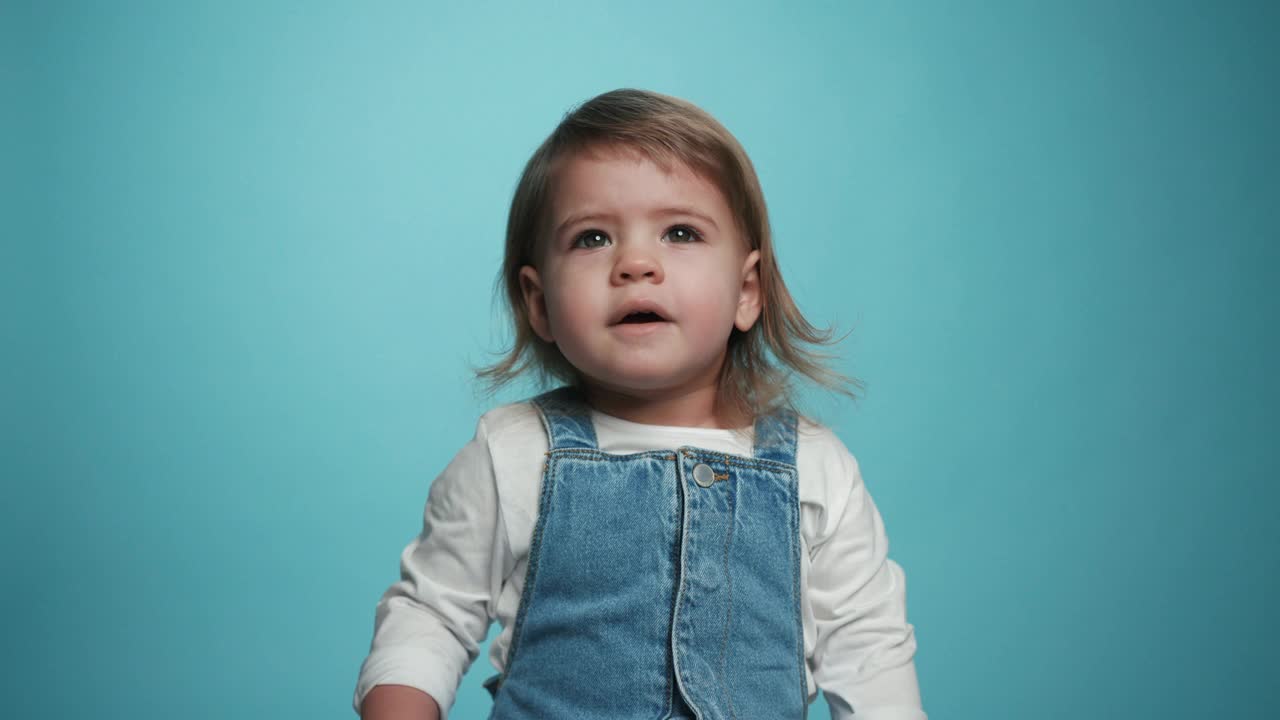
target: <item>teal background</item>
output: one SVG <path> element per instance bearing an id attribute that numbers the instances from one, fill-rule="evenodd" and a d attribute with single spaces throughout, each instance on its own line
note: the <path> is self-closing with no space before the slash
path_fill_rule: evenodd
<path id="1" fill-rule="evenodd" d="M 36 3 L 0 2 L 3 382 L 4 716 L 13 717 L 345 718 L 381 591 L 397 578 L 399 551 L 418 531 L 427 488 L 491 405 L 521 398 L 529 387 L 483 398 L 467 373 L 506 337 L 491 297 L 508 200 L 525 159 L 571 105 L 614 87 L 638 86 L 689 98 L 722 119 L 754 157 L 768 199 L 785 277 L 810 319 L 852 331 L 838 367 L 867 383 L 857 404 L 810 392 L 811 407 L 857 454 L 904 569 L 924 704 L 933 719 L 1259 717 L 1274 713 L 1280 533 L 1277 529 L 1277 273 L 1280 209 L 1277 5 L 1239 2 L 737 3 Z M 483 654 L 464 681 L 454 718 L 482 718 L 489 702 L 479 683 L 493 671 Z"/>

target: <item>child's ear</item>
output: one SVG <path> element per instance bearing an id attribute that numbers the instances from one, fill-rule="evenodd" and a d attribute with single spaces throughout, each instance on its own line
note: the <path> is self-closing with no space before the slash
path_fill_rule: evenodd
<path id="1" fill-rule="evenodd" d="M 742 275 L 742 284 L 735 319 L 735 327 L 742 332 L 749 331 L 759 317 L 762 307 L 762 302 L 760 282 L 758 270 L 760 254 L 759 250 L 753 250 L 747 256 L 743 266 Z"/>
<path id="2" fill-rule="evenodd" d="M 548 318 L 545 299 L 540 278 L 537 270 L 533 266 L 526 265 L 520 268 L 519 276 L 520 284 L 530 324 L 535 333 L 546 342 L 555 342 L 551 332 Z"/>

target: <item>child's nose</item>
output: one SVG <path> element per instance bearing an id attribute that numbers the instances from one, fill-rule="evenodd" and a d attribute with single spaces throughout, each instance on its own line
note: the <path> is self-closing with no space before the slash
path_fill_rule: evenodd
<path id="1" fill-rule="evenodd" d="M 623 284 L 631 281 L 644 280 L 656 283 L 663 281 L 663 271 L 661 266 L 654 257 L 646 253 L 632 251 L 620 256 L 614 268 L 613 277 L 614 284 Z"/>

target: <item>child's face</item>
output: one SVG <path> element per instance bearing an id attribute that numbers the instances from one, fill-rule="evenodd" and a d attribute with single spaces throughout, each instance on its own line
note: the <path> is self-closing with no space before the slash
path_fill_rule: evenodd
<path id="1" fill-rule="evenodd" d="M 573 155 L 561 165 L 553 198 L 551 235 L 539 266 L 521 268 L 521 282 L 534 331 L 544 340 L 555 343 L 567 360 L 597 386 L 616 391 L 647 392 L 686 388 L 716 382 L 732 328 L 748 331 L 759 315 L 758 250 L 749 252 L 726 201 L 716 186 L 677 162 L 669 175 L 647 159 L 613 152 Z M 658 314 L 635 317 L 625 320 L 630 313 L 647 311 Z"/>

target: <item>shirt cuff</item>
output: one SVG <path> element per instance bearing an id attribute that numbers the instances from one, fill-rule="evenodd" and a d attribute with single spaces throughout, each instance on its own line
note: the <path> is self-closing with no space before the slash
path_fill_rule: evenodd
<path id="1" fill-rule="evenodd" d="M 384 649 L 373 652 L 365 660 L 360 671 L 353 699 L 353 708 L 359 716 L 364 697 L 377 685 L 401 685 L 415 688 L 430 695 L 439 706 L 441 720 L 446 717 L 455 699 L 458 686 L 461 680 L 460 674 L 451 662 L 426 650 L 404 647 Z"/>
<path id="2" fill-rule="evenodd" d="M 831 720 L 843 720 L 856 718 L 858 720 L 927 720 L 927 716 L 919 707 L 905 706 L 884 706 L 859 708 L 856 715 L 845 706 L 845 710 L 837 711 L 837 703 L 833 702 L 828 697 L 828 704 L 831 710 Z"/>
<path id="3" fill-rule="evenodd" d="M 827 686 L 822 689 L 831 712 L 832 720 L 927 720 L 927 715 L 923 713 L 914 661 L 899 666 L 885 669 L 860 682 L 841 687 Z"/>

